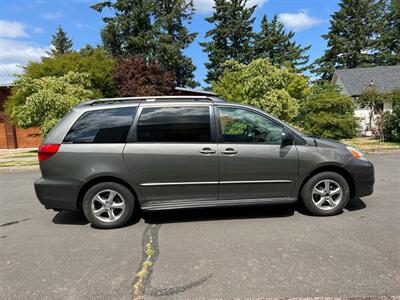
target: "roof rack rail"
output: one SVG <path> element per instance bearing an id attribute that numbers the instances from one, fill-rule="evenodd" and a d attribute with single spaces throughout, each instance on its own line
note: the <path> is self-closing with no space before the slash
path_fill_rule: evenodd
<path id="1" fill-rule="evenodd" d="M 91 100 L 82 103 L 78 106 L 90 106 L 98 104 L 111 104 L 127 102 L 146 102 L 169 101 L 199 101 L 222 102 L 227 102 L 221 98 L 210 96 L 155 96 L 153 97 L 134 97 L 112 98 L 106 98 Z"/>

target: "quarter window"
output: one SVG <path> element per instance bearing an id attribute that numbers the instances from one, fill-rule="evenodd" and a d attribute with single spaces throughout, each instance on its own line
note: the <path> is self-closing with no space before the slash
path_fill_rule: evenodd
<path id="1" fill-rule="evenodd" d="M 124 107 L 126 108 L 121 108 L 98 110 L 90 111 L 83 114 L 72 127 L 66 136 L 64 140 L 65 143 L 125 143 L 131 125 L 136 111 L 136 107 Z"/>
<path id="2" fill-rule="evenodd" d="M 143 108 L 137 127 L 137 138 L 138 142 L 176 142 L 185 143 L 210 142 L 211 138 L 210 121 L 210 114 L 209 107 L 159 107 L 155 108 Z"/>
<path id="3" fill-rule="evenodd" d="M 281 144 L 282 138 L 283 127 L 271 120 L 256 113 L 251 112 L 247 110 L 234 108 L 221 107 L 219 108 L 222 136 L 225 143 L 254 143 L 277 144 Z"/>

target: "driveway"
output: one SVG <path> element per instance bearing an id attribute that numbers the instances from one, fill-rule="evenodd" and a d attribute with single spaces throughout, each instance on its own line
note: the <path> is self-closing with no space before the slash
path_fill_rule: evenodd
<path id="1" fill-rule="evenodd" d="M 400 291 L 400 154 L 374 154 L 369 156 L 376 169 L 376 191 L 372 196 L 352 201 L 343 214 L 333 217 L 314 217 L 306 215 L 298 205 L 248 208 L 209 209 L 147 213 L 132 221 L 129 226 L 115 230 L 93 230 L 80 213 L 47 211 L 35 199 L 32 183 L 40 174 L 35 170 L 0 173 L 0 299 L 202 299 L 324 297 L 399 299 Z"/>

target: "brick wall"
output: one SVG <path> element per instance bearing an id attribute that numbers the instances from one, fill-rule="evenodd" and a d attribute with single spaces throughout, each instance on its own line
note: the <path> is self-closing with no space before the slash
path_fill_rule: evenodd
<path id="1" fill-rule="evenodd" d="M 35 128 L 21 129 L 23 128 L 14 127 L 9 118 L 4 111 L 4 105 L 7 98 L 11 91 L 11 87 L 7 86 L 0 86 L 0 149 L 27 148 L 34 148 L 38 147 L 42 143 L 42 139 L 39 134 L 39 129 Z"/>
<path id="2" fill-rule="evenodd" d="M 35 128 L 35 127 L 25 129 L 16 127 L 15 129 L 16 135 L 16 139 L 17 147 L 20 148 L 34 148 L 38 147 L 41 143 L 42 142 L 42 138 L 39 133 L 39 128 Z"/>
<path id="3" fill-rule="evenodd" d="M 0 123 L 0 149 L 4 149 L 8 148 L 7 146 L 6 133 L 5 129 L 5 125 L 4 123 Z"/>

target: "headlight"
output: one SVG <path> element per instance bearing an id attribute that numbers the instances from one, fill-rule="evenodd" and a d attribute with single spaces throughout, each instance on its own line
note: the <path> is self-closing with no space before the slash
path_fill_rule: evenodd
<path id="1" fill-rule="evenodd" d="M 349 152 L 356 158 L 362 160 L 367 160 L 365 156 L 362 152 L 362 151 L 355 147 L 351 146 L 348 146 L 346 147 Z"/>

